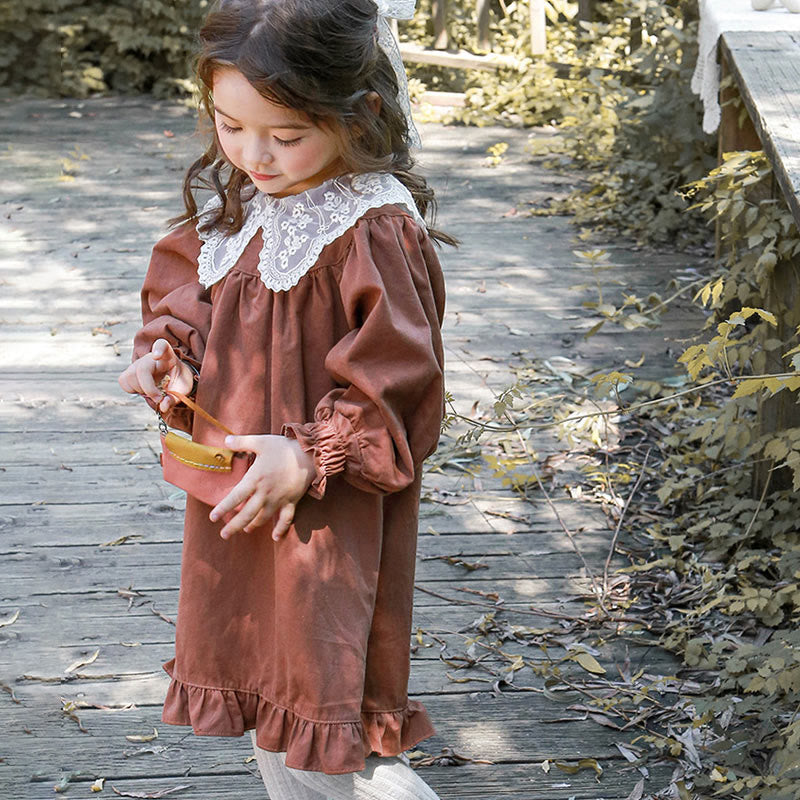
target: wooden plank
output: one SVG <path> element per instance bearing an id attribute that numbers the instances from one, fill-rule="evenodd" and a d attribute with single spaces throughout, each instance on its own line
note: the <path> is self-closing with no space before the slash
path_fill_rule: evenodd
<path id="1" fill-rule="evenodd" d="M 31 630 L 31 609 L 25 609 L 27 620 L 15 639 L 4 633 L 4 652 L 0 654 L 0 676 L 16 687 L 18 697 L 35 699 L 45 692 L 79 692 L 99 703 L 113 705 L 115 693 L 119 702 L 118 681 L 127 680 L 137 684 L 127 684 L 136 703 L 158 703 L 164 700 L 161 665 L 174 656 L 173 629 L 154 616 L 128 614 L 121 601 L 108 617 L 99 616 L 94 628 L 79 630 L 75 624 L 61 629 L 61 642 L 54 646 L 51 633 Z M 449 606 L 442 610 L 420 609 L 415 612 L 411 659 L 416 693 L 459 692 L 466 684 L 450 683 L 445 674 L 483 679 L 468 686 L 470 691 L 493 691 L 487 680 L 492 670 L 508 663 L 499 654 L 479 645 L 475 648 L 482 657 L 480 666 L 470 669 L 464 656 L 478 632 L 475 623 L 483 618 L 482 609 Z M 642 669 L 651 674 L 675 674 L 680 666 L 677 657 L 646 644 L 606 642 L 596 648 L 597 658 L 612 678 L 618 677 L 617 666 L 630 659 L 632 674 Z M 551 634 L 504 640 L 498 647 L 509 656 L 522 655 L 528 665 L 559 661 L 566 653 L 561 648 L 574 641 L 574 634 L 565 631 L 560 639 L 556 629 Z M 529 621 L 512 609 L 496 611 L 497 620 L 524 626 Z M 559 667 L 562 675 L 582 679 L 587 676 L 574 662 L 562 662 Z M 517 676 L 517 684 L 523 686 L 540 680 L 525 668 Z M 64 669 L 80 660 L 92 657 L 97 652 L 97 659 L 66 676 Z M 498 635 L 489 634 L 481 640 L 482 645 L 497 644 Z M 564 613 L 582 613 L 578 604 L 572 603 L 563 608 Z M 437 664 L 436 670 L 417 671 L 421 664 Z M 23 657 L 15 648 L 23 643 L 29 653 Z M 47 613 L 35 615 L 47 629 Z M 540 647 L 539 642 L 548 644 L 547 655 Z"/>
<path id="2" fill-rule="evenodd" d="M 476 55 L 468 51 L 461 50 L 455 51 L 430 49 L 408 42 L 401 42 L 399 48 L 404 61 L 460 69 L 472 69 L 482 71 L 495 71 L 502 69 L 520 70 L 520 64 L 516 58 L 502 54 L 490 53 L 483 55 Z"/>
<path id="3" fill-rule="evenodd" d="M 724 33 L 721 38 L 721 49 L 739 88 L 743 100 L 762 145 L 774 168 L 775 177 L 799 226 L 800 224 L 800 96 L 795 89 L 800 83 L 800 34 L 780 31 L 766 33 L 736 31 Z"/>
<path id="4" fill-rule="evenodd" d="M 109 591 L 103 594 L 62 595 L 41 599 L 27 598 L 17 605 L 5 600 L 0 607 L 0 615 L 6 620 L 19 611 L 17 621 L 0 631 L 0 676 L 13 682 L 26 673 L 43 678 L 64 678 L 64 686 L 84 686 L 85 679 L 67 680 L 62 671 L 72 663 L 99 650 L 98 661 L 77 671 L 80 676 L 124 675 L 131 672 L 150 675 L 159 673 L 162 656 L 169 658 L 176 628 L 152 612 L 153 608 L 172 619 L 177 618 L 177 594 L 173 592 L 154 592 L 135 598 L 130 608 L 127 597 Z M 494 610 L 476 605 L 426 605 L 423 595 L 414 610 L 412 643 L 414 661 L 439 659 L 438 637 L 444 640 L 451 654 L 463 651 L 477 621 L 492 613 L 499 620 L 535 629 L 552 626 L 554 620 L 525 613 L 527 604 L 505 606 Z M 673 664 L 672 657 L 644 644 L 638 647 L 632 631 L 631 641 L 625 646 L 607 642 L 601 646 L 599 658 L 608 664 L 625 661 L 624 649 L 629 646 L 632 665 L 654 671 L 657 664 Z M 586 611 L 584 603 L 560 599 L 557 603 L 540 602 L 537 607 L 566 616 L 582 617 Z M 533 661 L 540 657 L 538 644 L 509 640 L 503 643 L 503 651 L 522 653 Z M 560 638 L 556 627 L 547 639 L 554 653 L 558 652 L 558 641 L 566 642 L 575 636 L 566 628 Z M 457 602 L 469 601 L 473 596 L 452 590 Z M 421 647 L 417 639 L 417 629 L 422 631 L 423 641 Z M 140 647 L 151 648 L 149 655 L 141 655 Z"/>
<path id="5" fill-rule="evenodd" d="M 529 18 L 531 38 L 531 55 L 541 55 L 546 53 L 547 48 L 546 29 L 545 0 L 530 0 L 529 9 Z"/>
<path id="6" fill-rule="evenodd" d="M 174 588 L 180 571 L 181 552 L 177 543 L 139 543 L 135 541 L 128 545 L 104 548 L 85 546 L 2 549 L 0 555 L 12 573 L 5 579 L 2 592 L 8 598 L 57 593 L 78 593 L 102 591 L 127 585 L 136 576 L 148 576 L 136 583 L 144 592 L 149 588 Z M 428 582 L 456 583 L 465 586 L 482 585 L 497 581 L 498 592 L 505 582 L 547 581 L 553 589 L 560 587 L 562 580 L 573 581 L 581 578 L 584 572 L 582 562 L 574 552 L 546 552 L 548 548 L 536 548 L 526 553 L 514 552 L 491 554 L 476 552 L 480 545 L 473 545 L 471 556 L 446 546 L 447 554 L 418 558 L 416 573 L 419 584 L 427 587 Z M 595 546 L 584 551 L 584 557 L 596 563 L 604 559 L 609 546 L 595 540 Z M 461 559 L 478 568 L 470 569 L 448 562 L 445 558 Z"/>
<path id="7" fill-rule="evenodd" d="M 598 781 L 590 770 L 571 776 L 554 767 L 547 773 L 537 764 L 527 763 L 492 765 L 437 766 L 420 768 L 419 775 L 443 798 L 463 798 L 467 800 L 597 800 L 600 791 L 604 800 L 626 800 L 641 776 L 634 770 L 622 768 L 610 771 Z M 139 779 L 111 777 L 106 784 L 107 789 L 112 786 L 121 791 L 144 794 L 188 784 L 189 788 L 173 796 L 185 800 L 262 800 L 266 797 L 260 777 L 253 773 L 255 764 L 243 764 L 247 756 L 246 744 L 238 745 L 239 766 L 232 765 L 228 774 L 207 774 L 193 770 L 188 777 L 177 772 Z M 650 768 L 651 778 L 645 783 L 647 793 L 669 785 L 671 766 Z M 93 776 L 77 776 L 70 785 L 70 792 L 83 793 Z M 49 797 L 53 790 L 42 778 L 41 798 Z"/>
<path id="8" fill-rule="evenodd" d="M 168 485 L 153 477 L 155 486 L 165 491 L 129 492 L 121 499 L 94 496 L 91 501 L 57 503 L 48 499 L 41 503 L 22 503 L 16 498 L 3 503 L 0 495 L 0 527 L 10 531 L 17 529 L 21 532 L 6 543 L 15 546 L 25 546 L 24 528 L 19 528 L 20 524 L 42 524 L 57 528 L 59 521 L 67 518 L 85 521 L 88 514 L 94 521 L 94 543 L 98 545 L 145 526 L 161 523 L 163 513 L 181 513 L 184 495 L 176 490 L 175 497 L 165 498 Z M 549 504 L 533 505 L 517 498 L 497 495 L 457 486 L 445 496 L 425 489 L 420 510 L 419 529 L 421 533 L 446 537 L 453 534 L 490 533 L 494 532 L 512 535 L 517 532 L 560 529 L 560 524 Z M 592 530 L 608 530 L 608 522 L 601 509 L 589 507 L 585 512 L 577 511 L 570 502 L 558 497 L 555 502 L 561 519 L 576 534 Z M 119 526 L 113 522 L 114 507 L 122 515 Z M 55 531 L 53 542 L 64 543 L 65 537 Z M 467 490 L 474 493 L 468 497 L 464 495 Z"/>
<path id="9" fill-rule="evenodd" d="M 444 746 L 469 757 L 487 759 L 499 764 L 520 762 L 539 763 L 545 760 L 591 758 L 614 761 L 622 759 L 613 743 L 629 740 L 637 734 L 611 730 L 556 706 L 541 694 L 531 692 L 503 693 L 497 696 L 484 692 L 421 697 L 437 727 L 437 734 L 422 745 L 427 751 L 437 753 Z M 122 710 L 83 709 L 77 712 L 88 734 L 81 734 L 75 722 L 63 716 L 60 701 L 44 709 L 10 704 L 4 716 L 7 730 L 17 742 L 9 758 L 18 763 L 25 756 L 15 748 L 30 744 L 57 757 L 42 761 L 28 761 L 34 771 L 43 771 L 52 779 L 67 758 L 71 770 L 100 774 L 147 775 L 164 763 L 164 756 L 126 757 L 123 752 L 143 749 L 126 741 L 125 736 L 158 732 L 157 745 L 177 748 L 179 753 L 165 754 L 167 763 L 180 759 L 199 772 L 219 772 L 228 769 L 226 754 L 249 747 L 249 738 L 225 740 L 186 736 L 190 729 L 162 724 L 160 706 L 139 706 Z M 18 735 L 27 727 L 32 731 L 32 739 Z M 574 717 L 569 721 L 546 721 Z"/>
<path id="10" fill-rule="evenodd" d="M 167 593 L 172 601 L 177 595 L 180 572 L 178 564 L 170 565 L 150 564 L 143 575 L 142 566 L 117 568 L 108 563 L 100 574 L 95 573 L 84 579 L 75 576 L 78 565 L 66 563 L 59 575 L 57 567 L 49 574 L 42 574 L 41 563 L 38 559 L 25 570 L 18 562 L 19 572 L 4 579 L 2 597 L 4 603 L 15 603 L 26 599 L 48 603 L 54 600 L 89 594 L 103 593 L 116 595 L 119 588 L 132 586 L 138 591 L 162 597 Z M 489 578 L 477 577 L 482 570 L 463 577 L 458 584 L 479 592 L 491 593 L 495 592 L 507 602 L 520 604 L 531 603 L 552 604 L 568 598 L 585 595 L 588 589 L 588 582 L 580 576 L 522 576 Z M 415 598 L 418 605 L 443 605 L 463 599 L 454 588 L 448 585 L 452 578 L 429 578 L 424 576 L 416 582 L 419 588 Z"/>
<path id="11" fill-rule="evenodd" d="M 41 649 L 33 663 L 20 663 L 0 659 L 3 680 L 13 688 L 16 697 L 25 705 L 52 703 L 62 696 L 95 704 L 120 707 L 128 703 L 158 706 L 163 703 L 169 678 L 161 667 L 174 656 L 174 642 L 133 642 L 125 639 L 125 643 L 94 643 L 73 647 L 61 646 L 57 651 Z M 433 646 L 416 648 L 412 654 L 410 692 L 416 695 L 453 694 L 494 691 L 494 682 L 506 676 L 507 661 L 479 647 L 483 656 L 480 666 L 470 668 L 466 663 L 466 634 L 437 634 L 437 641 L 427 638 Z M 612 678 L 619 678 L 617 666 L 621 667 L 628 655 L 634 672 L 643 667 L 648 675 L 674 675 L 679 666 L 673 657 L 642 647 L 632 647 L 628 653 L 618 645 L 604 645 L 596 658 Z M 551 638 L 547 655 L 538 647 L 512 641 L 502 643 L 499 648 L 509 656 L 522 655 L 527 665 L 514 675 L 516 686 L 542 688 L 542 678 L 532 672 L 530 665 L 542 666 L 561 659 L 565 654 Z M 589 677 L 576 662 L 564 661 L 558 665 L 559 674 L 566 680 L 580 682 Z M 96 660 L 66 676 L 64 670 L 77 661 L 90 659 L 98 651 Z M 439 639 L 448 646 L 443 653 Z"/>

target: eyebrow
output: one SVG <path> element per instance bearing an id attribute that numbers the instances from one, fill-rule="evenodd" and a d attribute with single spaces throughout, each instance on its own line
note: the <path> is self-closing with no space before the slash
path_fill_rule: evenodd
<path id="1" fill-rule="evenodd" d="M 286 121 L 279 124 L 271 125 L 272 128 L 306 130 L 312 127 L 311 125 L 305 123 L 295 122 L 290 122 Z M 232 121 L 237 122 L 239 121 L 234 117 L 215 105 L 214 110 Z"/>

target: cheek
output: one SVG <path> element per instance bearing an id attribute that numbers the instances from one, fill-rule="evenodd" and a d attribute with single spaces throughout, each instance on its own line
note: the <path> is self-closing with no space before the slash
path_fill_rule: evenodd
<path id="1" fill-rule="evenodd" d="M 235 140 L 234 138 L 217 129 L 217 142 L 220 149 L 227 159 L 230 162 L 238 166 L 239 159 L 239 155 Z"/>

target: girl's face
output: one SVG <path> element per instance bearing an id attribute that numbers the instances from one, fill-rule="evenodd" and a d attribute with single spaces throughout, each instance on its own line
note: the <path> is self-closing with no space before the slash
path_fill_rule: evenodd
<path id="1" fill-rule="evenodd" d="M 212 82 L 216 129 L 220 145 L 230 163 L 250 176 L 255 186 L 262 192 L 279 197 L 300 193 L 344 172 L 340 156 L 340 146 L 334 133 L 313 123 L 305 114 L 275 103 L 262 96 L 237 69 L 228 68 L 216 71 Z"/>

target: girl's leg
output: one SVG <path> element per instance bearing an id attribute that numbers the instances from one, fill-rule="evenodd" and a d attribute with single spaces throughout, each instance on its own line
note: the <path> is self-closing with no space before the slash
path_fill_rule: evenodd
<path id="1" fill-rule="evenodd" d="M 268 793 L 270 800 L 327 800 L 326 795 L 318 793 L 295 778 L 293 771 L 288 770 L 284 765 L 285 753 L 274 753 L 257 747 L 255 739 L 255 732 L 251 730 L 254 751 L 259 770 Z"/>
<path id="2" fill-rule="evenodd" d="M 328 775 L 321 773 L 287 769 L 296 780 L 315 792 L 315 796 L 331 798 L 329 800 L 439 800 L 438 796 L 404 761 L 396 757 L 389 758 L 372 756 L 367 759 L 365 768 L 362 772 L 337 775 Z"/>

